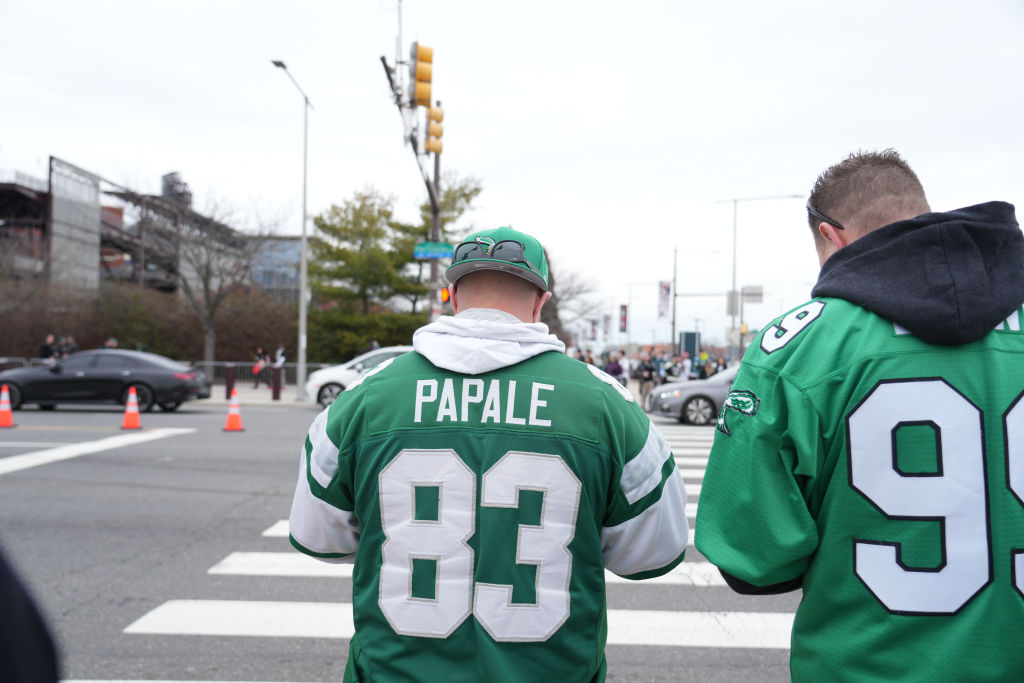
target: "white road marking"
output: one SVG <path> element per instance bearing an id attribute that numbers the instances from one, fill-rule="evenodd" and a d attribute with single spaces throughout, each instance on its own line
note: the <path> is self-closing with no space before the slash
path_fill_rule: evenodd
<path id="1" fill-rule="evenodd" d="M 13 472 L 98 452 L 116 449 L 151 441 L 195 432 L 195 428 L 161 428 L 120 435 L 92 441 L 61 446 L 54 448 L 15 455 L 0 459 L 0 476 Z"/>
<path id="2" fill-rule="evenodd" d="M 160 605 L 127 627 L 123 632 L 134 634 L 316 638 L 350 639 L 354 632 L 351 603 L 323 603 L 268 601 L 193 600 L 171 600 Z M 657 646 L 785 649 L 789 647 L 793 615 L 788 613 L 698 612 L 610 609 L 608 613 L 608 645 L 653 645 Z"/>
<path id="3" fill-rule="evenodd" d="M 705 471 L 705 469 L 681 468 L 677 466 L 677 469 L 686 482 L 688 482 L 696 479 L 703 479 Z"/>
<path id="4" fill-rule="evenodd" d="M 277 538 L 288 538 L 289 534 L 288 520 L 280 520 L 267 529 L 262 534 L 263 537 Z M 700 486 L 687 484 L 688 497 L 696 500 L 700 493 Z M 692 520 L 696 513 L 696 503 L 693 503 L 692 514 L 689 502 L 687 505 L 687 517 Z M 694 530 L 692 521 L 691 520 L 689 532 L 689 545 L 693 546 L 694 536 Z"/>
<path id="5" fill-rule="evenodd" d="M 220 575 L 319 578 L 351 578 L 353 569 L 352 564 L 324 562 L 295 551 L 291 552 L 233 552 L 208 570 L 209 574 Z M 727 586 L 717 569 L 708 562 L 691 562 L 685 561 L 663 576 L 637 581 L 629 580 L 605 571 L 606 583 L 634 585 L 661 584 L 686 585 L 697 587 L 722 587 Z"/>
<path id="6" fill-rule="evenodd" d="M 289 535 L 289 524 L 288 520 L 280 520 L 261 533 L 262 537 L 283 538 L 287 538 Z"/>

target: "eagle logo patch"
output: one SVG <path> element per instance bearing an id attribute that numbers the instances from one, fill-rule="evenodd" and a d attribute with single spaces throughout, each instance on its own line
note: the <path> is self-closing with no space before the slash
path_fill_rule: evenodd
<path id="1" fill-rule="evenodd" d="M 743 415 L 752 416 L 756 414 L 758 410 L 760 399 L 754 394 L 747 390 L 734 390 L 729 393 L 720 410 L 716 424 L 716 429 L 726 435 L 731 435 L 731 431 L 728 426 L 727 422 L 728 410 L 734 410 Z"/>

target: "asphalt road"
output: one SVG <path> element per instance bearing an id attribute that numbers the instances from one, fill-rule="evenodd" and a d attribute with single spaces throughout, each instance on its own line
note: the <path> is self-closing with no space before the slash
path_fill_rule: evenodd
<path id="1" fill-rule="evenodd" d="M 0 543 L 43 608 L 60 643 L 65 680 L 315 681 L 339 681 L 348 650 L 334 616 L 322 617 L 316 609 L 338 610 L 351 601 L 350 579 L 328 573 L 335 570 L 293 552 L 282 533 L 298 471 L 299 446 L 318 409 L 289 400 L 276 405 L 243 406 L 243 432 L 225 432 L 226 404 L 187 404 L 174 414 L 143 413 L 143 431 L 122 432 L 120 408 L 16 411 L 14 429 L 0 429 Z M 610 583 L 607 591 L 610 617 L 609 681 L 788 681 L 786 628 L 799 596 L 752 598 L 732 594 L 691 546 L 682 572 L 669 582 Z M 683 427 L 657 419 L 671 442 L 694 503 L 713 429 Z"/>

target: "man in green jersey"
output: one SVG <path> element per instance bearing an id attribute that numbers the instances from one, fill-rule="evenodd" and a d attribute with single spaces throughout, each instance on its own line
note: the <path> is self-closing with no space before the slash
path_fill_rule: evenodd
<path id="1" fill-rule="evenodd" d="M 635 580 L 664 574 L 681 562 L 688 542 L 684 487 L 669 447 L 628 391 L 598 368 L 566 357 L 563 346 L 538 319 L 549 296 L 545 254 L 537 239 L 506 227 L 475 233 L 457 247 L 446 275 L 453 286 L 454 317 L 443 317 L 414 333 L 414 351 L 374 368 L 314 420 L 306 440 L 290 520 L 291 542 L 298 550 L 327 561 L 353 562 L 353 625 L 346 680 L 522 681 L 526 680 L 603 681 L 606 637 L 605 569 Z"/>
<path id="2" fill-rule="evenodd" d="M 811 300 L 767 325 L 745 354 L 728 400 L 722 409 L 698 507 L 696 545 L 739 593 L 762 594 L 804 589 L 792 630 L 791 675 L 796 681 L 1004 681 L 1024 678 L 1024 502 L 1024 240 L 1010 204 L 991 202 L 944 213 L 931 213 L 918 177 L 895 151 L 854 154 L 822 173 L 806 206 L 822 268 Z"/>

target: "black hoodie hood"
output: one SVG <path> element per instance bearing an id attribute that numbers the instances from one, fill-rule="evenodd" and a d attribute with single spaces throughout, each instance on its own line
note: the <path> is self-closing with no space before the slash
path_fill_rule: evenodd
<path id="1" fill-rule="evenodd" d="M 811 295 L 845 299 L 898 324 L 926 342 L 941 345 L 958 345 L 973 342 L 990 332 L 1024 302 L 1024 237 L 1015 218 L 1013 205 L 1003 202 L 991 202 L 943 213 L 929 213 L 878 228 L 835 252 L 824 264 Z"/>

